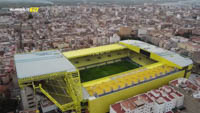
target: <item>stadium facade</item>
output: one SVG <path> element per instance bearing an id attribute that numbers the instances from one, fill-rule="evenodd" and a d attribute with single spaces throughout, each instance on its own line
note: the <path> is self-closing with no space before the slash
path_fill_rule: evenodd
<path id="1" fill-rule="evenodd" d="M 109 106 L 114 103 L 123 99 L 125 99 L 141 93 L 147 92 L 149 90 L 154 89 L 166 84 L 170 81 L 180 77 L 188 78 L 190 76 L 193 63 L 189 58 L 185 58 L 177 54 L 140 41 L 132 40 L 126 40 L 118 43 L 96 47 L 65 52 L 62 53 L 57 50 L 46 51 L 23 54 L 16 54 L 14 58 L 16 66 L 18 81 L 22 91 L 21 92 L 24 97 L 24 91 L 26 87 L 30 87 L 34 89 L 34 94 L 42 93 L 62 111 L 74 110 L 79 113 L 84 109 L 86 109 L 91 113 L 105 113 L 109 111 Z"/>

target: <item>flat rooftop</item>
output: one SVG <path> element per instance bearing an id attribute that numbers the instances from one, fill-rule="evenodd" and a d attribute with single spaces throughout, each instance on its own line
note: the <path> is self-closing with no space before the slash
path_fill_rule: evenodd
<path id="1" fill-rule="evenodd" d="M 25 78 L 32 77 L 49 74 L 59 72 L 71 72 L 76 71 L 76 69 L 70 61 L 64 57 L 60 51 L 56 50 L 52 50 L 50 51 L 46 51 L 38 52 L 23 54 L 16 54 L 14 57 L 16 67 L 17 75 L 19 79 Z"/>

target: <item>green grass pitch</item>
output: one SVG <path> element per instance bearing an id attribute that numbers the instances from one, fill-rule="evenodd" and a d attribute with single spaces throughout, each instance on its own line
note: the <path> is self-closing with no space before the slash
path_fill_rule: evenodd
<path id="1" fill-rule="evenodd" d="M 126 71 L 140 67 L 136 64 L 134 64 L 125 60 L 122 61 L 114 63 L 101 66 L 96 67 L 83 70 L 80 71 L 80 74 L 81 82 L 85 82 L 93 80 L 100 78 L 101 78 L 111 75 Z"/>

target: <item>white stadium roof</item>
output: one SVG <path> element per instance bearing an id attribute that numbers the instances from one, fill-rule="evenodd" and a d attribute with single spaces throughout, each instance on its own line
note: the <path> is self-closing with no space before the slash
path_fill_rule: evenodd
<path id="1" fill-rule="evenodd" d="M 182 67 L 184 67 L 189 65 L 193 63 L 191 59 L 180 56 L 180 55 L 175 53 L 161 48 L 147 43 L 141 41 L 135 40 L 125 40 L 120 42 L 135 46 L 142 49 L 156 54 L 159 55 L 159 56 L 164 58 Z"/>
<path id="2" fill-rule="evenodd" d="M 56 50 L 51 50 L 51 51 L 33 52 L 35 53 L 19 54 L 15 55 L 14 57 L 16 68 L 18 78 L 25 78 L 30 77 L 43 75 L 52 73 L 61 72 L 71 72 L 76 71 L 76 69 L 70 61 L 64 57 L 60 51 Z"/>

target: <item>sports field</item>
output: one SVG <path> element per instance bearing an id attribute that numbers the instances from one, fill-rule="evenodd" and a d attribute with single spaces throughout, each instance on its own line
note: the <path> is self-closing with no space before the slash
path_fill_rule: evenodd
<path id="1" fill-rule="evenodd" d="M 87 69 L 83 70 L 80 71 L 80 74 L 81 82 L 85 82 L 93 80 L 104 77 L 115 74 L 126 71 L 140 67 L 136 64 L 132 63 L 125 60 L 122 61 L 114 63 L 101 66 Z"/>

